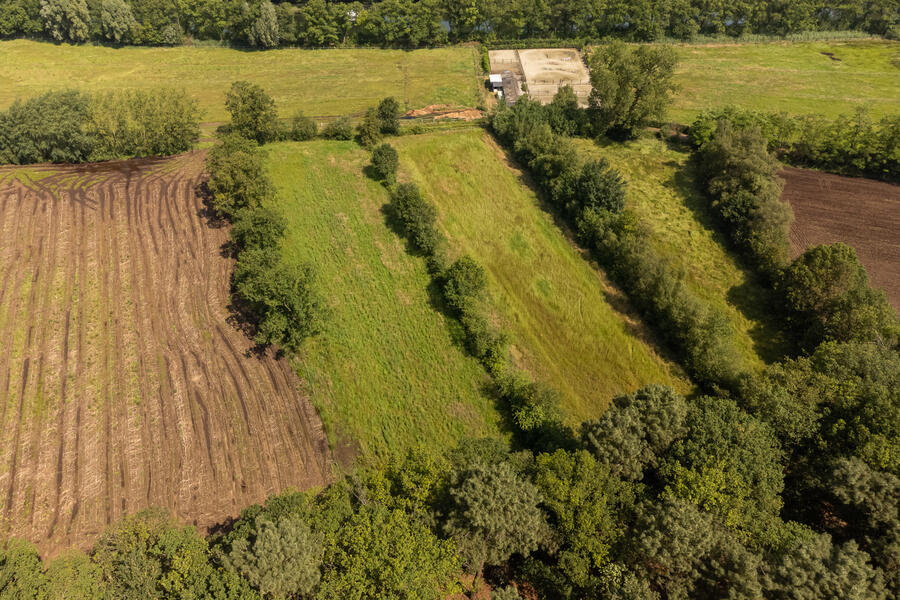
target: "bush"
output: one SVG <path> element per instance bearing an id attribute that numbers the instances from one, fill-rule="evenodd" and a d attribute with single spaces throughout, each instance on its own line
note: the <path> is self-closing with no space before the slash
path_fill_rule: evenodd
<path id="1" fill-rule="evenodd" d="M 366 113 L 361 123 L 357 126 L 357 130 L 360 143 L 367 148 L 371 148 L 382 139 L 381 121 L 375 108 L 370 108 Z"/>
<path id="2" fill-rule="evenodd" d="M 313 289 L 313 272 L 310 266 L 287 265 L 281 262 L 278 254 L 262 248 L 250 248 L 240 253 L 232 279 L 235 295 L 243 306 L 248 309 L 257 325 L 255 342 L 265 345 L 276 343 L 291 351 L 298 351 L 304 339 L 319 332 L 324 319 L 325 309 L 324 302 Z"/>
<path id="3" fill-rule="evenodd" d="M 391 194 L 391 206 L 395 214 L 403 226 L 406 235 L 413 247 L 427 256 L 431 256 L 438 253 L 443 241 L 442 237 L 436 227 L 437 212 L 433 205 L 423 198 L 417 186 L 411 183 L 405 183 L 397 186 Z"/>
<path id="4" fill-rule="evenodd" d="M 232 130 L 246 138 L 261 144 L 275 140 L 278 134 L 277 117 L 275 102 L 259 85 L 243 81 L 238 81 L 233 83 L 226 95 L 225 105 L 231 116 Z"/>
<path id="5" fill-rule="evenodd" d="M 397 151 L 390 145 L 385 143 L 380 145 L 373 150 L 372 161 L 372 166 L 377 177 L 381 180 L 390 183 L 394 181 L 399 165 L 399 159 Z"/>
<path id="6" fill-rule="evenodd" d="M 327 124 L 322 131 L 322 137 L 327 139 L 344 140 L 349 140 L 353 139 L 353 128 L 352 123 L 349 117 L 340 117 L 340 118 Z"/>
<path id="7" fill-rule="evenodd" d="M 277 252 L 287 227 L 287 222 L 284 216 L 278 211 L 269 207 L 245 208 L 234 215 L 231 237 L 237 250 L 240 251 L 254 248 Z"/>
<path id="8" fill-rule="evenodd" d="M 575 197 L 577 204 L 574 208 L 576 214 L 580 215 L 582 209 L 587 209 L 614 214 L 621 213 L 625 206 L 625 184 L 618 171 L 610 167 L 605 159 L 587 161 L 582 170 L 576 182 L 576 193 Z"/>
<path id="9" fill-rule="evenodd" d="M 96 140 L 91 160 L 106 160 L 123 157 L 163 156 L 189 151 L 199 139 L 199 111 L 196 101 L 188 96 L 184 90 L 161 89 L 148 91 L 138 90 L 100 93 L 91 100 L 89 120 L 84 130 Z"/>
<path id="10" fill-rule="evenodd" d="M 793 331 L 804 347 L 811 349 L 824 341 L 847 342 L 851 341 L 884 342 L 890 345 L 896 344 L 900 330 L 896 314 L 888 303 L 884 292 L 871 288 L 865 268 L 860 264 L 853 248 L 841 243 L 822 245 L 811 248 L 798 257 L 786 270 L 779 286 L 784 297 Z"/>
<path id="11" fill-rule="evenodd" d="M 463 256 L 453 263 L 445 275 L 443 289 L 445 299 L 450 307 L 461 315 L 477 308 L 477 304 L 483 299 L 487 285 L 487 279 L 483 267 L 469 256 Z"/>
<path id="12" fill-rule="evenodd" d="M 381 134 L 395 135 L 399 133 L 400 126 L 399 119 L 402 114 L 402 110 L 398 101 L 392 96 L 381 101 L 376 112 L 380 127 Z"/>
<path id="13" fill-rule="evenodd" d="M 293 116 L 291 123 L 290 139 L 294 141 L 307 141 L 315 138 L 318 133 L 318 127 L 315 121 L 311 118 L 304 116 L 302 112 L 299 112 Z"/>
<path id="14" fill-rule="evenodd" d="M 790 205 L 781 201 L 782 181 L 777 177 L 778 163 L 768 151 L 766 141 L 758 129 L 736 129 L 729 121 L 719 120 L 714 136 L 702 147 L 698 155 L 699 174 L 714 209 L 729 228 L 729 233 L 737 245 L 748 254 L 753 261 L 763 272 L 772 277 L 789 262 L 789 230 L 793 215 Z"/>
<path id="15" fill-rule="evenodd" d="M 213 208 L 219 215 L 231 218 L 241 211 L 248 209 L 257 209 L 273 192 L 273 186 L 266 175 L 260 148 L 253 142 L 234 133 L 222 137 L 217 145 L 209 151 L 206 161 L 207 169 L 210 176 L 207 185 L 211 195 L 211 203 Z"/>
<path id="16" fill-rule="evenodd" d="M 24 164 L 44 162 L 65 163 L 75 163 L 88 161 L 96 142 L 95 138 L 85 130 L 91 109 L 90 97 L 80 92 L 72 91 L 46 93 L 24 101 L 16 100 L 7 111 L 0 113 L 0 160 L 5 163 Z"/>

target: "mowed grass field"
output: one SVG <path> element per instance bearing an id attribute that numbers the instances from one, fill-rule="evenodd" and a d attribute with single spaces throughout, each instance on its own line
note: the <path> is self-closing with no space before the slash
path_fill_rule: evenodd
<path id="1" fill-rule="evenodd" d="M 260 84 L 276 100 L 281 116 L 287 117 L 299 109 L 311 116 L 331 116 L 360 113 L 387 96 L 395 96 L 410 109 L 441 103 L 473 107 L 477 103 L 478 85 L 475 76 L 474 50 L 468 46 L 409 51 L 373 49 L 339 49 L 321 50 L 281 49 L 262 51 L 247 51 L 221 47 L 178 47 L 172 48 L 79 46 L 15 40 L 0 42 L 0 108 L 7 108 L 16 98 L 32 96 L 51 89 L 72 88 L 93 91 L 166 86 L 186 89 L 204 111 L 202 122 L 220 122 L 228 119 L 224 104 L 225 94 L 233 80 L 245 80 Z"/>
<path id="2" fill-rule="evenodd" d="M 752 109 L 800 114 L 819 113 L 832 117 L 855 110 L 858 106 L 870 106 L 874 116 L 900 113 L 900 42 L 881 40 L 864 41 L 804 42 L 774 42 L 754 44 L 738 44 L 684 45 L 676 47 L 679 58 L 675 81 L 680 87 L 668 117 L 675 122 L 690 123 L 702 110 L 732 104 Z M 833 53 L 833 59 L 824 53 Z"/>
<path id="3" fill-rule="evenodd" d="M 455 345 L 443 316 L 431 305 L 428 290 L 430 279 L 420 258 L 409 256 L 401 239 L 387 226 L 382 208 L 388 201 L 387 190 L 362 174 L 370 155 L 354 142 L 315 141 L 304 143 L 283 143 L 266 146 L 270 172 L 278 190 L 278 203 L 290 223 L 283 253 L 286 260 L 313 263 L 318 273 L 318 287 L 327 298 L 332 311 L 323 334 L 308 341 L 294 364 L 321 415 L 333 444 L 357 443 L 363 457 L 378 457 L 401 452 L 420 443 L 436 451 L 444 451 L 464 435 L 478 436 L 496 433 L 498 417 L 492 400 L 481 391 L 488 381 L 482 366 Z"/>
<path id="4" fill-rule="evenodd" d="M 764 362 L 778 359 L 784 350 L 776 325 L 767 316 L 770 299 L 763 284 L 757 280 L 752 272 L 742 267 L 728 249 L 726 237 L 715 228 L 715 221 L 706 201 L 695 187 L 688 152 L 672 149 L 656 138 L 646 138 L 627 143 L 601 145 L 589 140 L 574 140 L 584 155 L 606 158 L 628 183 L 627 204 L 651 227 L 655 248 L 686 274 L 688 283 L 700 297 L 723 310 L 733 324 L 747 369 L 759 368 Z"/>
<path id="5" fill-rule="evenodd" d="M 644 338 L 648 335 L 641 323 L 615 310 L 612 305 L 623 305 L 623 296 L 606 282 L 599 271 L 583 257 L 540 205 L 537 196 L 521 181 L 521 174 L 506 163 L 504 155 L 487 133 L 477 129 L 403 137 L 392 141 L 401 155 L 401 178 L 414 181 L 438 209 L 440 226 L 448 236 L 453 255 L 470 254 L 487 269 L 491 298 L 500 326 L 511 335 L 513 354 L 520 366 L 561 392 L 568 419 L 575 422 L 599 416 L 614 395 L 628 392 L 651 382 L 671 384 L 685 391 L 688 385 L 675 374 L 676 369 L 658 356 Z"/>

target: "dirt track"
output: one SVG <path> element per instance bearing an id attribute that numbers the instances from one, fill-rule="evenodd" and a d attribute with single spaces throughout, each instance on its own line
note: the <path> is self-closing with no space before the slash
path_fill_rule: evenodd
<path id="1" fill-rule="evenodd" d="M 249 355 L 250 341 L 228 322 L 228 285 L 232 263 L 220 253 L 228 230 L 210 226 L 203 214 L 203 204 L 194 191 L 202 176 L 203 156 L 199 153 L 164 160 L 119 162 L 89 166 L 0 171 L 0 469 L 0 533 L 27 537 L 49 556 L 69 546 L 87 547 L 106 525 L 150 505 L 167 507 L 187 522 L 205 529 L 236 515 L 244 507 L 287 487 L 307 487 L 324 483 L 328 476 L 330 458 L 321 422 L 308 400 L 299 394 L 299 381 L 285 361 Z"/>
<path id="2" fill-rule="evenodd" d="M 867 270 L 873 286 L 885 290 L 892 305 L 900 311 L 900 186 L 868 179 L 844 177 L 809 170 L 789 168 L 780 173 L 786 180 L 783 198 L 791 203 L 795 214 L 790 236 L 793 256 L 798 255 L 810 246 L 841 241 L 855 248 L 860 260 Z"/>

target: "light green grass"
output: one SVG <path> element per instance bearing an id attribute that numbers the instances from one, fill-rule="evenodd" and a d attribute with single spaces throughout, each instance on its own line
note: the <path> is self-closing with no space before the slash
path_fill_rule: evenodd
<path id="1" fill-rule="evenodd" d="M 435 451 L 447 450 L 463 435 L 479 436 L 496 433 L 498 418 L 493 402 L 480 391 L 488 381 L 483 368 L 453 343 L 447 322 L 431 305 L 428 290 L 430 279 L 420 258 L 409 256 L 400 238 L 387 226 L 381 209 L 388 201 L 386 189 L 362 175 L 369 154 L 352 142 L 308 142 L 267 145 L 270 172 L 278 190 L 278 202 L 290 223 L 283 253 L 287 261 L 311 261 L 319 275 L 318 286 L 328 299 L 332 312 L 323 334 L 308 341 L 295 364 L 327 427 L 331 441 L 341 443 L 348 438 L 358 442 L 363 457 L 387 456 L 420 443 Z"/>
<path id="2" fill-rule="evenodd" d="M 579 149 L 587 155 L 606 158 L 628 182 L 627 203 L 651 229 L 655 248 L 686 274 L 688 283 L 701 298 L 724 311 L 734 326 L 737 342 L 745 361 L 745 368 L 754 369 L 769 361 L 779 358 L 784 349 L 775 324 L 767 315 L 772 314 L 767 308 L 770 299 L 765 288 L 751 272 L 741 266 L 729 252 L 726 239 L 717 228 L 707 202 L 695 187 L 688 152 L 671 149 L 658 139 L 647 138 L 628 143 L 600 146 L 589 140 L 576 140 Z"/>
<path id="3" fill-rule="evenodd" d="M 676 47 L 680 59 L 675 80 L 680 87 L 668 116 L 672 121 L 688 123 L 702 110 L 732 104 L 751 109 L 801 114 L 821 113 L 832 117 L 853 111 L 858 106 L 869 105 L 875 115 L 895 114 L 900 112 L 900 42 L 873 40 L 869 41 L 793 42 L 721 45 L 685 45 Z M 832 60 L 821 52 L 832 52 L 840 61 Z"/>
<path id="4" fill-rule="evenodd" d="M 642 325 L 614 310 L 610 304 L 623 304 L 622 296 L 605 281 L 599 271 L 582 256 L 548 214 L 541 209 L 537 196 L 521 181 L 521 174 L 506 164 L 504 155 L 485 132 L 476 129 L 404 137 L 393 141 L 401 155 L 401 175 L 417 183 L 426 197 L 437 205 L 440 226 L 448 236 L 454 254 L 470 253 L 487 269 L 491 298 L 500 326 L 511 335 L 514 355 L 520 366 L 561 392 L 566 416 L 572 423 L 599 416 L 613 396 L 653 382 L 671 384 L 684 390 L 689 386 L 672 373 L 677 369 L 660 358 L 643 339 L 647 333 Z"/>
<path id="5" fill-rule="evenodd" d="M 472 47 L 456 47 L 410 51 L 371 49 L 343 49 L 321 50 L 284 49 L 252 52 L 222 47 L 177 47 L 173 48 L 80 46 L 51 44 L 25 40 L 0 41 L 0 108 L 6 108 L 16 97 L 29 97 L 51 89 L 74 88 L 90 91 L 166 86 L 186 89 L 204 111 L 203 122 L 219 122 L 228 120 L 224 105 L 225 93 L 234 80 L 245 80 L 260 84 L 275 98 L 282 117 L 301 109 L 311 116 L 330 116 L 360 113 L 386 96 L 394 96 L 413 109 L 436 103 L 470 106 L 477 104 L 478 86 Z"/>

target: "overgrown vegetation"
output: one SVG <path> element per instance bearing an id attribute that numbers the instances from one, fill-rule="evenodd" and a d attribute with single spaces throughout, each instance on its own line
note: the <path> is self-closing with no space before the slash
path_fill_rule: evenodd
<path id="1" fill-rule="evenodd" d="M 860 175 L 889 180 L 900 180 L 900 115 L 888 116 L 876 121 L 872 119 L 868 110 L 864 108 L 851 115 L 842 115 L 832 121 L 820 115 L 792 117 L 784 113 L 769 113 L 744 110 L 733 106 L 702 113 L 691 126 L 690 134 L 694 146 L 702 149 L 711 141 L 720 122 L 725 121 L 736 130 L 756 130 L 768 148 L 793 164 L 812 167 L 844 175 Z"/>
<path id="2" fill-rule="evenodd" d="M 27 164 L 44 162 L 71 163 L 138 157 L 170 155 L 190 150 L 199 139 L 199 112 L 195 103 L 182 91 L 161 89 L 148 91 L 119 91 L 91 95 L 76 91 L 49 92 L 23 101 L 18 99 L 8 110 L 0 112 L 0 163 Z"/>

